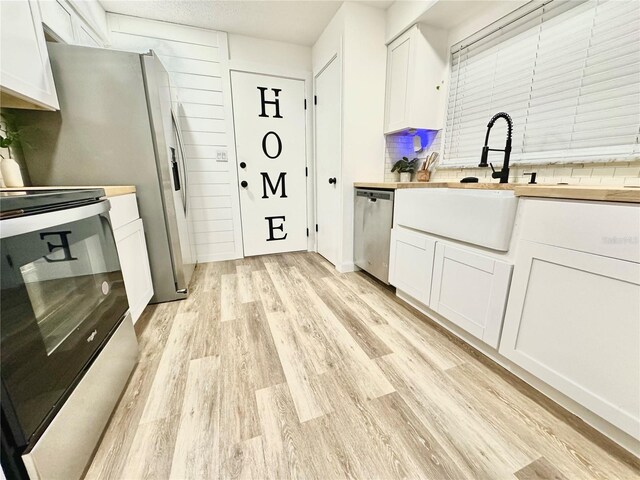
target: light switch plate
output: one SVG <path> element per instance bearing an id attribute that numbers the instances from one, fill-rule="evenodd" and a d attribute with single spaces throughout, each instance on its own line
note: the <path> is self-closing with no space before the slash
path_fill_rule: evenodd
<path id="1" fill-rule="evenodd" d="M 227 152 L 224 150 L 217 150 L 216 155 L 216 161 L 219 162 L 226 162 L 228 161 Z"/>

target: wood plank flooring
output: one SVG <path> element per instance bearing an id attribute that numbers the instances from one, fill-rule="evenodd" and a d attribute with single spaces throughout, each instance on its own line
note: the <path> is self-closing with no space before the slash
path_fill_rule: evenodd
<path id="1" fill-rule="evenodd" d="M 408 478 L 441 479 L 640 479 L 638 460 L 395 297 L 393 292 L 362 273 L 339 274 L 319 254 L 293 253 L 198 265 L 189 296 L 185 301 L 149 306 L 136 326 L 142 354 L 87 472 L 86 479 L 384 479 Z"/>

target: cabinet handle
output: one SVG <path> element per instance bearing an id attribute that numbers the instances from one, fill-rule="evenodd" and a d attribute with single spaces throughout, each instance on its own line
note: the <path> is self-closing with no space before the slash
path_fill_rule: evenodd
<path id="1" fill-rule="evenodd" d="M 328 180 L 329 185 L 330 184 L 334 184 L 334 186 L 337 182 L 336 178 L 334 177 L 330 178 Z"/>

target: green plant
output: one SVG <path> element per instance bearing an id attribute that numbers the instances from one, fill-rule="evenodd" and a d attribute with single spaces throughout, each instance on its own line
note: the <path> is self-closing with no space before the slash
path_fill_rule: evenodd
<path id="1" fill-rule="evenodd" d="M 17 132 L 13 132 L 9 131 L 4 134 L 7 136 L 0 135 L 0 148 L 7 148 L 17 141 L 19 141 L 19 133 Z"/>
<path id="2" fill-rule="evenodd" d="M 407 157 L 403 157 L 402 159 L 397 161 L 393 166 L 391 172 L 408 173 L 413 173 L 417 168 L 418 158 L 414 158 L 410 161 Z"/>

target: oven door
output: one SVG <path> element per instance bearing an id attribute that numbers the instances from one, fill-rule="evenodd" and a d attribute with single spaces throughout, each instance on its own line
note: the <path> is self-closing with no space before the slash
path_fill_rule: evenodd
<path id="1" fill-rule="evenodd" d="M 2 393 L 3 409 L 12 419 L 11 428 L 18 443 L 24 446 L 41 434 L 43 430 L 82 376 L 85 370 L 127 312 L 128 305 L 112 230 L 108 217 L 109 201 L 105 201 L 74 208 L 0 221 L 1 290 L 0 315 Z"/>

